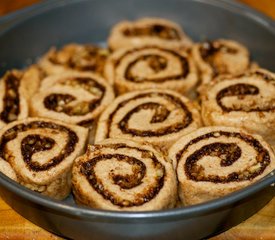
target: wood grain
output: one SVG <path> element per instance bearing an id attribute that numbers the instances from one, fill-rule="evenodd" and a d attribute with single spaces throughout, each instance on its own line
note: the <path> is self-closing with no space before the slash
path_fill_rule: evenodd
<path id="1" fill-rule="evenodd" d="M 11 240 L 19 240 L 17 239 L 28 240 L 30 239 L 35 240 L 53 240 L 62 239 L 44 230 L 28 221 L 18 214 L 0 198 L 0 240 L 8 239 Z"/>
<path id="2" fill-rule="evenodd" d="M 213 238 L 210 240 L 259 240 L 257 239 L 266 240 L 275 240 L 275 197 L 268 205 L 256 214 L 241 224 L 220 235 Z M 0 198 L 0 240 L 4 239 L 15 240 L 19 239 L 26 240 L 32 239 L 33 240 L 58 240 L 62 239 L 36 226 L 22 217 L 14 211 Z M 39 2 L 39 0 L 0 0 L 0 15 L 3 15 L 31 4 Z M 243 2 L 261 11 L 275 19 L 275 0 L 240 0 Z"/>
<path id="3" fill-rule="evenodd" d="M 35 3 L 39 2 L 39 0 L 0 0 L 0 15 L 2 15 L 6 14 L 15 10 L 22 9 L 20 8 L 26 7 Z"/>
<path id="4" fill-rule="evenodd" d="M 249 5 L 254 8 L 262 12 L 271 17 L 275 20 L 275 0 L 239 0 L 242 2 Z"/>
<path id="5" fill-rule="evenodd" d="M 273 200 L 266 205 L 263 209 L 251 217 L 241 224 L 218 236 L 211 239 L 212 240 L 259 240 L 257 239 L 266 240 L 275 240 L 275 197 Z"/>

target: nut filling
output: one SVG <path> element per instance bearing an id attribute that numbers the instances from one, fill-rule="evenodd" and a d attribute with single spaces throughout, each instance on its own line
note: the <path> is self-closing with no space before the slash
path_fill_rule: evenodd
<path id="1" fill-rule="evenodd" d="M 206 42 L 201 45 L 201 46 L 199 50 L 202 58 L 205 62 L 209 63 L 213 71 L 213 77 L 215 77 L 220 74 L 224 74 L 228 72 L 227 66 L 225 62 L 220 61 L 220 59 L 219 55 L 222 54 L 229 54 L 233 55 L 238 53 L 238 50 L 234 48 L 226 46 L 225 45 L 218 42 Z"/>
<path id="2" fill-rule="evenodd" d="M 271 75 L 258 71 L 256 71 L 250 74 L 250 76 L 254 76 L 253 75 L 260 77 L 265 80 L 268 81 L 275 81 L 274 77 L 270 76 Z"/>
<path id="3" fill-rule="evenodd" d="M 82 116 L 87 114 L 93 111 L 100 105 L 103 98 L 105 94 L 105 87 L 93 79 L 91 78 L 83 78 L 77 77 L 79 78 L 69 79 L 65 80 L 62 84 L 65 85 L 82 88 L 92 94 L 96 98 L 89 101 L 84 101 L 80 102 L 73 96 L 69 94 L 60 94 L 54 93 L 47 96 L 44 100 L 44 106 L 48 109 L 57 112 L 62 112 L 70 116 Z"/>
<path id="4" fill-rule="evenodd" d="M 196 181 L 204 181 L 216 183 L 221 183 L 238 182 L 242 181 L 251 180 L 263 173 L 266 168 L 271 162 L 270 157 L 268 150 L 263 147 L 259 141 L 251 136 L 242 133 L 230 132 L 218 131 L 208 133 L 192 140 L 180 151 L 175 155 L 178 163 L 183 154 L 188 151 L 189 147 L 205 139 L 213 138 L 217 138 L 221 136 L 224 136 L 228 138 L 238 138 L 254 148 L 257 153 L 256 159 L 256 163 L 249 166 L 243 171 L 239 171 L 231 173 L 227 176 L 206 175 L 204 172 L 204 166 L 198 165 L 198 161 L 205 156 L 209 156 L 218 157 L 221 161 L 219 166 L 224 167 L 230 166 L 236 162 L 241 157 L 242 151 L 240 147 L 235 143 L 226 143 L 216 142 L 206 145 L 195 151 L 195 152 L 188 156 L 184 168 L 185 168 L 185 172 L 189 179 Z"/>
<path id="5" fill-rule="evenodd" d="M 107 138 L 109 137 L 113 119 L 119 109 L 123 107 L 131 101 L 148 97 L 156 97 L 156 96 L 164 98 L 179 108 L 183 111 L 183 116 L 182 121 L 166 127 L 160 128 L 156 130 L 150 130 L 144 131 L 136 129 L 129 128 L 129 121 L 134 114 L 142 110 L 147 109 L 153 110 L 154 114 L 150 122 L 151 124 L 164 122 L 167 118 L 169 116 L 170 112 L 165 106 L 159 103 L 153 102 L 147 102 L 140 105 L 129 111 L 118 124 L 119 129 L 125 134 L 128 134 L 133 136 L 148 137 L 157 137 L 174 133 L 176 133 L 189 126 L 193 122 L 192 114 L 181 100 L 174 96 L 164 93 L 147 93 L 143 94 L 140 94 L 131 99 L 126 100 L 118 105 L 116 109 L 112 112 L 108 121 L 108 133 Z"/>
<path id="6" fill-rule="evenodd" d="M 99 75 L 103 75 L 104 68 L 108 55 L 108 50 L 93 46 L 88 45 L 84 45 L 86 46 L 77 47 L 73 50 L 68 47 L 67 48 L 65 47 L 59 51 L 56 51 L 56 50 L 51 53 L 49 57 L 49 61 L 53 63 L 53 64 L 62 65 L 68 68 L 69 68 L 81 71 L 91 71 L 101 74 Z"/>
<path id="7" fill-rule="evenodd" d="M 140 62 L 145 62 L 148 67 L 155 73 L 158 73 L 166 69 L 168 65 L 168 62 L 166 58 L 160 55 L 154 54 L 148 54 L 140 56 L 128 63 L 127 67 L 124 72 L 124 78 L 128 81 L 137 83 L 152 82 L 159 82 L 159 83 L 167 81 L 176 80 L 182 80 L 188 76 L 189 72 L 189 64 L 187 59 L 183 56 L 174 51 L 161 48 L 155 47 L 152 49 L 157 49 L 168 54 L 173 56 L 178 59 L 181 65 L 181 73 L 165 77 L 158 77 L 146 78 L 134 75 L 133 72 L 134 67 Z M 145 47 L 131 50 L 125 53 L 121 58 L 117 60 L 116 65 L 115 63 L 116 69 L 120 64 L 124 58 L 134 53 L 134 52 L 141 51 L 145 49 L 149 49 L 153 47 Z"/>
<path id="8" fill-rule="evenodd" d="M 140 149 L 136 147 L 130 147 L 123 144 L 112 144 L 108 145 L 94 145 L 93 147 L 98 151 L 106 149 L 110 149 L 112 151 L 119 149 L 131 149 L 140 153 L 143 158 L 148 158 L 152 161 L 155 173 L 156 173 L 154 183 L 145 187 L 144 192 L 135 194 L 134 200 L 126 200 L 121 198 L 113 192 L 109 191 L 105 185 L 103 180 L 98 177 L 95 171 L 95 167 L 97 163 L 101 161 L 105 161 L 110 159 L 130 164 L 132 167 L 132 174 L 126 174 L 122 175 L 115 173 L 115 169 L 110 171 L 109 176 L 114 184 L 119 186 L 121 189 L 128 190 L 136 187 L 143 183 L 143 179 L 145 178 L 146 174 L 146 167 L 144 163 L 135 157 L 129 156 L 123 154 L 115 153 L 108 153 L 99 155 L 94 157 L 88 161 L 81 164 L 81 172 L 87 179 L 92 187 L 105 199 L 110 201 L 114 204 L 121 207 L 126 207 L 139 206 L 153 199 L 159 192 L 163 186 L 166 174 L 165 168 L 157 159 L 153 152 L 144 149 Z"/>
<path id="9" fill-rule="evenodd" d="M 222 102 L 222 99 L 226 97 L 231 97 L 236 96 L 240 99 L 242 99 L 246 97 L 244 96 L 251 95 L 258 95 L 260 92 L 258 88 L 258 87 L 249 84 L 245 84 L 241 83 L 242 84 L 236 84 L 225 88 L 218 92 L 218 93 L 216 97 L 217 104 L 221 107 L 223 111 L 228 112 L 235 111 L 256 112 L 263 112 L 274 111 L 275 109 L 275 98 L 274 101 L 269 101 L 262 106 L 257 106 L 256 102 L 251 105 L 251 106 L 247 104 L 242 106 L 237 106 L 229 107 L 225 106 Z"/>
<path id="10" fill-rule="evenodd" d="M 32 161 L 32 155 L 40 151 L 46 151 L 51 149 L 55 145 L 55 141 L 53 139 L 35 134 L 31 134 L 27 136 L 22 140 L 21 145 L 21 152 L 24 160 L 27 166 L 30 170 L 38 172 L 48 170 L 53 167 L 57 165 L 61 162 L 67 157 L 74 151 L 75 147 L 79 140 L 75 132 L 64 126 L 53 123 L 40 121 L 35 121 L 25 124 L 19 124 L 7 130 L 2 136 L 0 140 L 0 157 L 7 161 L 8 161 L 9 157 L 13 157 L 6 150 L 6 144 L 11 141 L 15 139 L 19 133 L 28 131 L 36 129 L 52 129 L 53 133 L 59 131 L 64 132 L 68 135 L 68 139 L 65 147 L 61 150 L 59 154 L 51 159 L 45 164 L 39 164 L 38 162 Z"/>
<path id="11" fill-rule="evenodd" d="M 123 34 L 128 37 L 136 37 L 145 36 L 156 37 L 167 40 L 181 40 L 180 34 L 178 32 L 175 28 L 162 25 L 158 24 L 154 24 L 154 25 L 143 27 L 136 27 L 128 28 L 123 31 Z"/>
<path id="12" fill-rule="evenodd" d="M 36 134 L 32 135 L 29 135 L 22 140 L 21 147 L 21 153 L 25 162 L 30 162 L 33 155 L 34 154 L 37 152 L 44 151 L 52 149 L 55 143 L 55 142 L 53 139 L 46 137 L 41 136 Z"/>
<path id="13" fill-rule="evenodd" d="M 17 118 L 20 112 L 20 98 L 19 93 L 20 81 L 19 77 L 14 74 L 11 72 L 7 74 L 3 80 L 5 84 L 5 92 L 3 100 L 3 110 L 0 115 L 1 120 L 6 123 L 8 123 L 17 120 Z"/>

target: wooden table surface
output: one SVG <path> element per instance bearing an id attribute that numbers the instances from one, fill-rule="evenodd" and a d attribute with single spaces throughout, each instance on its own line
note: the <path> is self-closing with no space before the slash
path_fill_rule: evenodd
<path id="1" fill-rule="evenodd" d="M 213 240 L 254 240 L 258 239 L 265 240 L 275 240 L 275 197 L 269 204 L 256 214 L 241 224 L 218 236 L 213 238 Z M 19 239 L 46 240 L 55 240 L 60 238 L 34 225 L 22 217 L 13 210 L 0 198 L 0 240 L 4 239 L 15 240 Z M 3 15 L 20 8 L 39 2 L 39 0 L 0 0 L 0 15 Z M 275 0 L 243 0 L 241 1 L 261 11 L 275 19 Z"/>

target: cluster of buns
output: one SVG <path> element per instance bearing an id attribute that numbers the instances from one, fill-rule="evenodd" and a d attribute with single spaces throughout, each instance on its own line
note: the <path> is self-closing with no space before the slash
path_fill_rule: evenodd
<path id="1" fill-rule="evenodd" d="M 108 49 L 92 45 L 69 44 L 60 49 L 52 48 L 34 65 L 23 71 L 13 70 L 6 73 L 0 83 L 0 171 L 19 183 L 37 192 L 58 199 L 64 199 L 72 190 L 77 203 L 100 209 L 133 211 L 156 210 L 176 207 L 180 202 L 185 205 L 196 204 L 220 197 L 249 185 L 275 169 L 275 157 L 271 146 L 275 144 L 275 74 L 261 68 L 251 61 L 249 51 L 241 44 L 231 40 L 220 39 L 209 42 L 195 43 L 186 35 L 179 25 L 168 20 L 152 18 L 145 18 L 133 22 L 123 21 L 113 27 L 108 40 Z"/>

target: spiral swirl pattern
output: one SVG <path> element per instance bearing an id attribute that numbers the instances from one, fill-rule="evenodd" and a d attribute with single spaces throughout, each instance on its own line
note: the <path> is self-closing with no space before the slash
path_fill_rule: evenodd
<path id="1" fill-rule="evenodd" d="M 150 90 L 138 91 L 120 96 L 104 111 L 99 120 L 95 138 L 96 143 L 106 138 L 110 138 L 117 137 L 147 141 L 157 145 L 168 145 L 183 135 L 186 134 L 200 126 L 200 117 L 198 111 L 188 99 L 172 91 Z"/>
<path id="2" fill-rule="evenodd" d="M 64 198 L 69 192 L 68 177 L 71 166 L 75 158 L 83 151 L 87 137 L 87 130 L 81 127 L 69 125 L 56 121 L 47 120 L 42 118 L 31 118 L 21 121 L 17 121 L 9 124 L 0 131 L 0 159 L 8 162 L 15 172 L 18 177 L 20 183 L 30 188 L 56 198 Z M 60 192 L 54 191 L 55 188 L 59 189 L 63 187 L 65 188 Z"/>
<path id="3" fill-rule="evenodd" d="M 114 52 L 110 57 L 106 64 L 105 73 L 106 77 L 110 82 L 114 82 L 119 93 L 129 92 L 128 91 L 152 88 L 172 89 L 181 92 L 187 92 L 197 83 L 197 73 L 193 62 L 186 52 L 182 52 L 162 47 L 156 47 L 144 46 L 146 47 L 124 49 Z"/>
<path id="4" fill-rule="evenodd" d="M 52 76 L 44 79 L 40 92 L 35 95 L 31 107 L 33 116 L 49 117 L 53 119 L 61 119 L 66 122 L 77 124 L 83 126 L 91 126 L 93 122 L 103 110 L 114 98 L 114 94 L 111 86 L 102 79 L 95 75 L 88 73 L 64 73 L 64 74 Z"/>
<path id="5" fill-rule="evenodd" d="M 118 139 L 110 139 L 90 147 L 86 155 L 79 158 L 76 163 L 73 170 L 73 188 L 75 196 L 78 202 L 94 207 L 118 210 L 142 210 L 159 209 L 171 207 L 175 204 L 176 188 L 176 179 L 171 164 L 165 161 L 161 154 L 155 151 L 152 147 L 129 141 Z M 170 199 L 166 198 L 170 195 Z"/>
<path id="6" fill-rule="evenodd" d="M 223 125 L 241 127 L 255 133 L 257 133 L 263 136 L 272 143 L 275 140 L 273 131 L 275 119 L 275 95 L 274 74 L 262 69 L 260 69 L 235 77 L 226 77 L 209 85 L 202 97 L 202 116 L 203 120 L 206 125 Z"/>
<path id="7" fill-rule="evenodd" d="M 187 135 L 184 139 L 182 138 L 173 145 L 169 152 L 170 157 L 173 159 L 173 164 L 176 169 L 181 186 L 181 190 L 183 194 L 181 197 L 184 202 L 193 204 L 193 201 L 198 202 L 221 196 L 246 186 L 260 178 L 271 171 L 275 165 L 275 161 L 274 154 L 270 147 L 260 136 L 249 134 L 240 129 L 227 127 L 207 127 L 201 128 Z M 191 188 L 193 192 L 188 192 Z"/>

